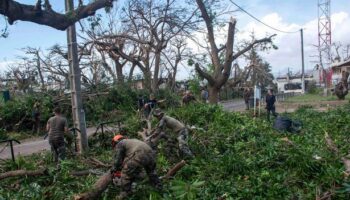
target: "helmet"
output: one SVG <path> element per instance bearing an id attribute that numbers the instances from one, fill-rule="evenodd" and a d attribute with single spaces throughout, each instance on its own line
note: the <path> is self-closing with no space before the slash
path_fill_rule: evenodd
<path id="1" fill-rule="evenodd" d="M 117 135 L 115 135 L 112 140 L 112 146 L 114 147 L 120 140 L 124 139 L 124 136 L 119 134 Z"/>

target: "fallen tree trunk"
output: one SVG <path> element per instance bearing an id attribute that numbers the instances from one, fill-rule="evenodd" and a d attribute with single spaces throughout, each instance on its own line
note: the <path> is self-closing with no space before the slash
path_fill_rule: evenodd
<path id="1" fill-rule="evenodd" d="M 93 175 L 101 175 L 102 173 L 94 171 L 95 170 L 89 169 L 88 170 L 76 171 L 70 173 L 70 175 L 75 176 L 84 176 L 92 174 Z"/>
<path id="2" fill-rule="evenodd" d="M 106 173 L 98 179 L 98 181 L 93 185 L 91 190 L 87 192 L 80 194 L 76 195 L 74 198 L 74 200 L 88 200 L 97 199 L 108 186 L 112 181 L 112 174 L 109 172 Z M 169 170 L 165 176 L 161 179 L 168 179 L 176 174 L 176 172 L 180 170 L 186 163 L 184 160 L 182 160 Z"/>
<path id="3" fill-rule="evenodd" d="M 95 158 L 89 158 L 90 162 L 95 165 L 99 167 L 105 167 L 108 168 L 112 166 L 110 165 L 106 164 L 99 160 Z"/>
<path id="4" fill-rule="evenodd" d="M 186 165 L 186 162 L 183 160 L 182 160 L 169 170 L 167 173 L 162 179 L 168 179 L 175 175 L 180 169 Z"/>
<path id="5" fill-rule="evenodd" d="M 326 131 L 325 136 L 326 143 L 329 149 L 337 156 L 339 156 L 339 150 L 330 137 Z M 347 178 L 350 174 L 350 158 L 349 160 L 350 155 L 346 155 L 348 156 L 343 156 L 341 157 L 341 161 L 343 162 L 345 169 L 345 175 Z"/>
<path id="6" fill-rule="evenodd" d="M 45 168 L 41 168 L 43 169 L 33 170 L 20 170 L 10 171 L 0 174 L 0 180 L 1 180 L 12 177 L 23 176 L 32 176 L 47 175 L 48 173 L 47 169 Z"/>
<path id="7" fill-rule="evenodd" d="M 101 194 L 108 186 L 112 181 L 112 174 L 109 172 L 106 173 L 98 179 L 98 181 L 93 185 L 92 189 L 87 192 L 80 194 L 77 195 L 73 198 L 76 200 L 84 200 L 97 199 Z"/>

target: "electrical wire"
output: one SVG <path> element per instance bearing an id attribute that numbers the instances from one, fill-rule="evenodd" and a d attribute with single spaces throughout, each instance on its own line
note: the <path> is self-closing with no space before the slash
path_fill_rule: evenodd
<path id="1" fill-rule="evenodd" d="M 284 31 L 271 26 L 263 22 L 256 17 L 251 14 L 240 6 L 238 5 L 234 2 L 232 1 L 234 0 L 230 0 L 231 3 L 233 4 L 245 13 L 257 21 L 266 26 L 276 31 L 289 34 L 296 33 L 300 31 L 301 30 L 293 31 Z"/>

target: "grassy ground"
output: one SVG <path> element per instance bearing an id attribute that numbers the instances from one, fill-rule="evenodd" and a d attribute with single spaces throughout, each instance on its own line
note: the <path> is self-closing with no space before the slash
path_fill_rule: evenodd
<path id="1" fill-rule="evenodd" d="M 317 94 L 304 94 L 306 95 L 295 96 L 287 99 L 285 102 L 289 102 L 293 103 L 300 102 L 300 103 L 307 102 L 314 102 L 331 101 L 337 101 L 338 99 L 337 97 L 333 95 L 331 96 L 324 96 Z M 346 100 L 350 100 L 350 95 L 347 95 L 345 99 Z"/>

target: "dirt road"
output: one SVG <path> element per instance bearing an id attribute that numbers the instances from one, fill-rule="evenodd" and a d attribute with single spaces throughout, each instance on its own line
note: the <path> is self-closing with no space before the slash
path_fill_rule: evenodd
<path id="1" fill-rule="evenodd" d="M 34 153 L 38 153 L 43 151 L 50 150 L 50 146 L 47 138 L 45 141 L 42 136 L 41 138 L 33 138 L 32 140 L 23 142 L 24 143 L 14 145 L 14 153 L 16 158 L 19 155 L 26 156 L 24 155 L 29 155 Z M 0 159 L 7 159 L 11 158 L 11 151 L 9 145 L 4 148 L 3 144 L 0 148 Z M 91 127 L 86 129 L 88 130 L 87 131 L 88 137 L 95 133 L 96 129 L 96 127 Z"/>
<path id="2" fill-rule="evenodd" d="M 233 100 L 221 102 L 220 103 L 226 111 L 232 111 L 230 112 L 234 111 L 238 112 L 245 111 L 245 104 L 243 100 L 241 99 L 237 99 L 239 100 Z"/>

